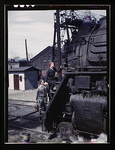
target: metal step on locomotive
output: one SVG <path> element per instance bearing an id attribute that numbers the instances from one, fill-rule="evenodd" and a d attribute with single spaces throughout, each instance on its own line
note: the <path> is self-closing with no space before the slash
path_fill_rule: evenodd
<path id="1" fill-rule="evenodd" d="M 107 134 L 107 117 L 108 112 L 107 108 L 108 104 L 107 99 L 107 48 L 106 17 L 104 16 L 98 20 L 94 17 L 91 16 L 91 14 L 82 19 L 78 18 L 75 11 L 69 11 L 69 14 L 65 11 L 60 10 L 59 13 L 60 17 L 62 20 L 60 24 L 60 28 L 65 31 L 67 31 L 67 39 L 63 41 L 63 45 L 61 49 L 63 57 L 64 63 L 64 67 L 66 70 L 65 74 L 60 83 L 56 91 L 52 97 L 45 111 L 41 111 L 41 116 L 42 128 L 48 131 L 52 130 L 54 128 L 59 131 L 62 138 L 66 138 L 81 132 L 89 134 L 98 135 L 103 132 Z M 69 30 L 71 31 L 71 37 L 70 39 Z"/>

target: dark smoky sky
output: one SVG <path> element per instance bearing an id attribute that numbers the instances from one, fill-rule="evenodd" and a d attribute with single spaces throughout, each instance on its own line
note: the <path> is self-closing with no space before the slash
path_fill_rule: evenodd
<path id="1" fill-rule="evenodd" d="M 44 49 L 48 46 L 52 46 L 53 44 L 54 25 L 54 12 L 55 14 L 56 10 L 37 10 L 35 11 L 32 10 L 28 11 L 8 11 L 8 58 L 12 58 L 17 57 L 26 58 L 25 41 L 26 38 L 27 42 L 27 46 L 30 59 L 31 58 L 38 54 L 38 53 Z M 93 10 L 90 12 L 96 14 L 106 15 L 106 11 L 105 10 L 101 10 L 95 11 L 97 10 Z"/>

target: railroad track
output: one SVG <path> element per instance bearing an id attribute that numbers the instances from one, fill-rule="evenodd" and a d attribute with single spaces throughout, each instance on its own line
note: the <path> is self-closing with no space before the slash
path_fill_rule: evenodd
<path id="1" fill-rule="evenodd" d="M 12 127 L 15 129 L 18 128 L 16 129 L 21 129 L 27 131 L 25 132 L 31 131 L 29 132 L 34 132 L 36 134 L 40 136 L 44 136 L 43 137 L 45 136 L 50 137 L 54 136 L 55 133 L 51 132 L 48 133 L 46 130 L 46 132 L 42 131 L 39 131 L 35 130 L 22 127 L 21 127 L 11 124 L 8 125 Z M 58 142 L 54 140 L 52 141 L 53 138 L 49 139 L 48 137 L 47 140 L 45 140 L 37 141 L 36 143 L 42 144 L 46 143 L 47 144 L 55 144 L 62 143 L 67 144 L 71 144 L 73 143 L 67 140 L 62 141 L 64 140 L 62 140 L 58 137 L 55 138 L 59 139 Z M 19 142 L 17 143 L 21 143 L 23 142 Z M 31 141 L 30 142 L 31 144 Z"/>
<path id="2" fill-rule="evenodd" d="M 37 101 L 32 101 L 21 99 L 23 100 L 16 99 L 18 100 L 14 99 L 9 99 L 7 100 L 13 101 L 22 102 L 26 102 L 35 103 Z"/>
<path id="3" fill-rule="evenodd" d="M 32 132 L 36 135 L 42 136 L 40 135 L 45 136 L 46 136 L 50 137 L 52 134 L 53 133 L 49 132 L 50 133 L 42 131 L 41 125 L 40 127 L 39 124 L 39 120 L 29 118 L 25 117 L 29 115 L 21 116 L 11 115 L 7 115 L 15 118 L 11 120 L 8 124 L 8 126 L 13 128 L 13 130 L 17 130 L 21 129 L 22 131 L 20 131 L 20 135 L 22 132 L 23 131 L 24 132 L 28 132 L 32 133 Z M 26 120 L 28 120 L 32 121 L 32 124 L 36 124 L 36 127 L 32 127 L 34 128 L 32 130 L 29 126 L 28 128 L 28 124 L 27 127 L 25 124 L 24 126 L 20 125 L 20 122 L 19 124 L 17 123 L 21 121 L 18 120 L 18 122 L 14 122 L 14 119 L 16 121 L 18 119 L 24 119 L 22 121 L 26 122 Z M 33 133 L 32 136 L 34 136 Z M 35 112 L 31 113 L 32 114 Z M 38 124 L 38 128 L 37 126 Z"/>
<path id="4" fill-rule="evenodd" d="M 9 115 L 8 113 L 8 116 L 15 117 L 15 120 L 20 118 L 23 119 L 29 120 L 37 122 L 39 122 L 39 120 L 35 119 L 26 118 L 25 116 L 21 116 Z"/>
<path id="5" fill-rule="evenodd" d="M 33 117 L 31 115 L 37 112 L 35 111 L 33 112 L 32 112 L 26 115 L 22 116 L 18 116 L 19 114 L 18 115 L 14 115 L 8 114 L 9 117 L 15 117 L 9 120 L 11 121 L 8 125 L 9 127 L 13 127 L 13 129 L 20 129 L 36 133 L 36 134 L 50 136 L 53 134 L 51 133 L 49 133 L 42 131 L 40 126 L 38 125 L 38 128 L 34 128 L 34 129 L 29 128 L 27 124 L 27 126 L 24 125 L 25 127 L 19 125 L 18 122 L 14 122 L 12 121 L 16 121 L 18 119 L 23 119 L 22 122 L 25 120 L 26 123 L 26 120 L 29 120 L 35 123 L 32 124 L 38 124 L 40 123 L 38 118 L 38 120 L 36 119 L 30 119 Z M 34 103 L 35 103 L 35 101 L 21 100 L 9 99 L 9 101 L 12 101 L 12 103 L 9 103 L 7 104 L 16 105 L 25 106 L 29 106 L 29 107 L 32 105 L 27 105 L 23 103 L 31 103 L 29 104 Z M 14 102 L 16 102 L 18 103 L 13 103 Z M 22 107 L 21 109 L 23 110 Z M 38 117 L 39 119 L 39 114 Z M 17 123 L 17 125 L 15 124 Z"/>
<path id="6" fill-rule="evenodd" d="M 8 99 L 8 102 L 9 105 L 15 105 L 24 106 L 28 106 L 35 107 L 36 101 L 34 101 L 22 100 Z M 18 103 L 13 103 L 9 102 L 9 101 L 20 102 Z M 23 104 L 25 103 L 31 103 L 29 104 Z M 46 106 L 48 103 L 49 102 L 46 102 Z M 30 105 L 31 104 L 33 105 Z"/>
<path id="7" fill-rule="evenodd" d="M 53 135 L 54 134 L 53 131 L 49 132 L 50 133 L 43 131 L 42 132 L 42 128 L 39 121 L 39 114 L 32 115 L 35 113 L 38 113 L 35 111 L 33 112 L 31 108 L 29 111 L 29 107 L 32 105 L 30 104 L 35 104 L 35 101 L 22 100 L 10 99 L 9 99 L 8 103 L 13 109 L 12 104 L 13 106 L 18 105 L 19 105 L 19 108 L 20 106 L 22 111 L 24 111 L 23 107 L 21 107 L 22 106 L 30 106 L 28 107 L 27 107 L 28 111 L 26 111 L 23 113 L 20 112 L 20 114 L 18 113 L 17 115 L 18 109 L 14 111 L 14 113 L 11 112 L 11 114 L 10 114 L 10 110 L 8 115 L 9 119 L 8 127 L 12 127 L 12 129 L 14 133 L 14 142 L 15 140 L 15 130 L 17 133 L 17 130 L 21 132 L 20 133 L 21 135 L 22 131 L 25 132 L 30 132 L 30 134 L 32 134 L 31 138 L 34 138 L 34 135 L 39 135 L 38 138 L 40 137 L 41 138 L 40 136 L 45 136 L 47 137 L 46 140 L 48 140 L 48 144 L 49 143 L 58 143 L 54 141 L 52 142 L 52 140 L 48 138 L 49 137 Z M 9 133 L 9 139 L 13 140 L 12 139 L 12 134 L 10 135 Z M 40 142 L 36 140 L 38 144 L 42 142 L 42 138 Z M 36 119 L 36 115 L 38 115 L 38 119 Z M 43 143 L 47 142 L 47 141 L 43 140 Z M 23 114 L 25 114 L 27 115 L 19 116 Z M 28 102 L 30 105 L 27 105 Z M 29 121 L 29 122 L 27 121 L 28 119 Z M 19 123 L 22 122 L 22 124 Z M 55 138 L 58 139 L 58 137 Z M 34 119 L 32 118 L 35 117 Z M 59 143 L 61 143 L 60 141 Z M 29 123 L 26 123 L 27 122 Z M 9 131 L 10 133 L 10 130 Z M 32 132 L 34 133 L 31 133 Z"/>
<path id="8" fill-rule="evenodd" d="M 36 101 L 32 101 L 26 100 L 23 99 L 23 100 L 9 99 L 8 100 L 8 105 L 14 105 L 25 106 L 29 106 L 34 107 L 36 103 Z M 14 102 L 18 102 L 16 103 L 12 103 L 12 101 Z M 11 102 L 10 103 L 10 101 L 11 101 Z"/>
<path id="9" fill-rule="evenodd" d="M 22 104 L 18 104 L 8 103 L 10 106 L 10 104 L 13 105 L 26 106 L 34 107 L 34 105 L 30 105 Z"/>
<path id="10" fill-rule="evenodd" d="M 27 128 L 14 125 L 15 124 L 8 124 L 8 126 L 9 126 L 20 129 L 27 130 L 32 132 L 36 132 L 40 134 L 46 135 L 50 135 L 48 136 L 52 135 L 52 133 L 42 132 L 44 131 L 39 131 Z"/>

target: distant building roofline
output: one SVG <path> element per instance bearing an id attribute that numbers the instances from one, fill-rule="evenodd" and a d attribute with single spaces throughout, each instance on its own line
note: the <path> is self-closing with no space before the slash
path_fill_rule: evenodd
<path id="1" fill-rule="evenodd" d="M 43 53 L 49 49 L 53 50 L 52 49 L 52 46 L 49 46 L 47 47 L 39 53 L 32 58 L 31 57 L 30 61 L 34 61 L 35 60 L 41 55 L 43 54 L 41 53 Z"/>
<path id="2" fill-rule="evenodd" d="M 22 67 L 12 68 L 7 71 L 10 72 L 23 72 L 29 70 L 31 68 L 36 69 L 34 70 L 39 70 L 39 69 L 32 66 L 28 66 L 26 67 Z"/>
<path id="3" fill-rule="evenodd" d="M 13 61 L 9 60 L 8 63 L 19 63 L 19 61 Z"/>

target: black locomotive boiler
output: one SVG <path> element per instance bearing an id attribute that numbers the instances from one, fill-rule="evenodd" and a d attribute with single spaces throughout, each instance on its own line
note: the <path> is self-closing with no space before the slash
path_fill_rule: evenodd
<path id="1" fill-rule="evenodd" d="M 42 127 L 49 131 L 54 128 L 59 130 L 61 135 L 62 136 L 75 134 L 77 130 L 77 132 L 82 132 L 90 134 L 98 135 L 103 132 L 107 134 L 107 111 L 108 113 L 107 106 L 107 47 L 106 24 L 106 17 L 102 17 L 98 22 L 92 21 L 94 22 L 88 22 L 76 20 L 65 20 L 68 25 L 74 26 L 74 29 L 80 27 L 76 32 L 75 29 L 71 38 L 71 39 L 66 40 L 62 50 L 63 56 L 65 63 L 66 72 L 59 85 L 49 104 L 46 108 L 46 110 L 41 112 L 41 117 Z"/>

